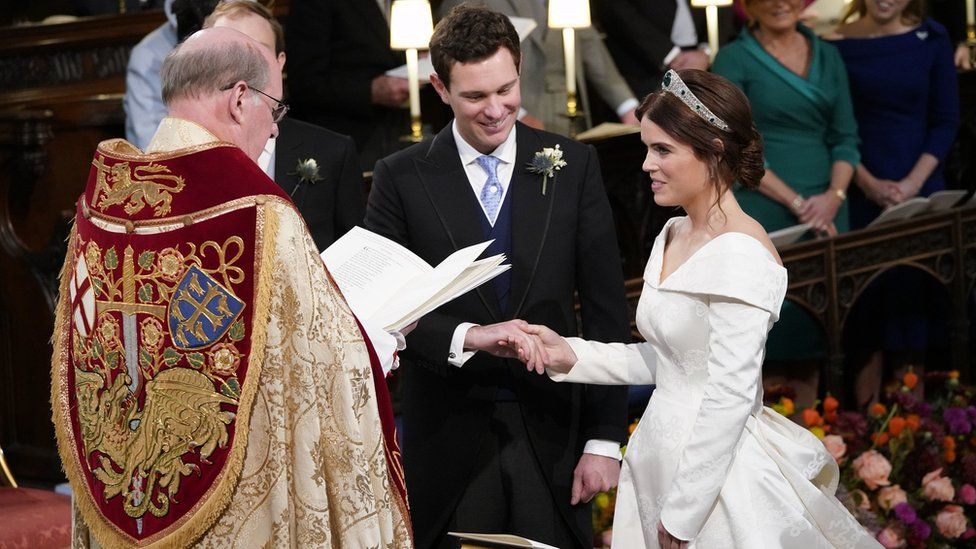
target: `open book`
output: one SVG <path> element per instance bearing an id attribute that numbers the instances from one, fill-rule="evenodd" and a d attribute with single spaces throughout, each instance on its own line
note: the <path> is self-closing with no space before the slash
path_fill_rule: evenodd
<path id="1" fill-rule="evenodd" d="M 913 197 L 903 202 L 887 208 L 867 226 L 874 226 L 907 219 L 922 213 L 933 213 L 948 210 L 955 206 L 964 198 L 966 191 L 962 190 L 947 190 L 935 192 L 928 197 Z"/>
<path id="2" fill-rule="evenodd" d="M 447 302 L 487 282 L 509 269 L 511 265 L 502 265 L 506 258 L 501 254 L 480 260 L 476 260 L 489 245 L 490 241 L 458 250 L 446 258 L 436 267 L 432 267 L 419 257 L 393 241 L 359 227 L 355 227 L 320 254 L 353 311 L 357 316 L 389 331 L 400 330 Z"/>
<path id="3" fill-rule="evenodd" d="M 460 539 L 462 549 L 473 548 L 512 548 L 559 549 L 553 546 L 526 538 L 514 535 L 504 534 L 491 534 L 469 533 L 448 532 L 449 535 Z"/>
<path id="4" fill-rule="evenodd" d="M 767 234 L 776 248 L 794 243 L 799 240 L 810 231 L 810 225 L 805 223 L 784 228 Z"/>
<path id="5" fill-rule="evenodd" d="M 605 122 L 596 126 L 577 134 L 576 139 L 580 141 L 594 141 L 624 135 L 639 133 L 641 127 L 632 125 L 615 122 Z"/>

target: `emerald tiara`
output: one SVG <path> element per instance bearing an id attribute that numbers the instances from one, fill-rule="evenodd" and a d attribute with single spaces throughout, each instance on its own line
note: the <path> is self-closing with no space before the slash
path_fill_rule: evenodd
<path id="1" fill-rule="evenodd" d="M 669 69 L 665 74 L 662 81 L 662 89 L 670 93 L 679 99 L 701 118 L 710 124 L 727 132 L 731 131 L 725 121 L 718 117 L 699 100 L 681 79 L 673 69 Z"/>

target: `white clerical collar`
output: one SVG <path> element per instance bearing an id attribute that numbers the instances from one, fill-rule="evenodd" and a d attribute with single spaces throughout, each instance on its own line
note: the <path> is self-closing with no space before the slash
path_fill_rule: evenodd
<path id="1" fill-rule="evenodd" d="M 467 143 L 458 131 L 456 119 L 452 121 L 452 132 L 455 140 L 462 165 L 467 165 L 475 162 L 478 157 L 483 156 L 483 154 Z M 506 140 L 495 149 L 490 155 L 499 158 L 499 160 L 508 164 L 514 163 L 516 158 L 516 130 L 514 124 Z"/>
<path id="2" fill-rule="evenodd" d="M 168 116 L 163 118 L 144 152 L 148 153 L 163 152 L 168 152 L 219 141 L 216 136 L 199 124 L 188 120 Z"/>
<path id="3" fill-rule="evenodd" d="M 258 166 L 274 180 L 274 176 L 271 164 L 276 150 L 276 138 L 269 138 L 257 161 Z"/>

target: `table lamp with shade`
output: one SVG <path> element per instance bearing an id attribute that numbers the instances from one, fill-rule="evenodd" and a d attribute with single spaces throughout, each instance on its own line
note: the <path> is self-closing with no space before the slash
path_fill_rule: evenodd
<path id="1" fill-rule="evenodd" d="M 575 133 L 575 120 L 583 114 L 578 108 L 575 51 L 575 28 L 585 28 L 591 26 L 589 0 L 548 0 L 548 27 L 562 29 L 563 35 L 567 96 L 567 108 L 566 115 L 570 120 L 571 135 Z"/>
<path id="2" fill-rule="evenodd" d="M 411 122 L 411 134 L 404 139 L 414 142 L 421 142 L 423 138 L 420 108 L 418 68 L 418 49 L 428 49 L 433 30 L 431 8 L 428 0 L 395 0 L 391 6 L 390 23 L 390 48 L 396 50 L 405 50 L 407 60 Z"/>
<path id="3" fill-rule="evenodd" d="M 710 61 L 714 61 L 715 56 L 719 49 L 718 26 L 718 7 L 724 7 L 733 5 L 733 0 L 691 0 L 691 7 L 704 7 L 706 11 L 706 20 L 709 44 L 710 52 Z"/>

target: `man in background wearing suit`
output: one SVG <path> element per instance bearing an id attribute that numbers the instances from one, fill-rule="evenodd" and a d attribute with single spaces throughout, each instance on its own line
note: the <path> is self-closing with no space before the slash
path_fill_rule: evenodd
<path id="1" fill-rule="evenodd" d="M 464 3 L 483 5 L 502 14 L 533 19 L 538 24 L 524 44 L 521 75 L 522 105 L 524 110 L 519 117 L 522 122 L 537 128 L 565 135 L 569 134 L 569 120 L 566 116 L 566 91 L 563 37 L 560 29 L 548 29 L 547 0 L 445 0 L 438 11 L 445 16 L 454 6 Z M 588 114 L 592 109 L 586 82 L 592 83 L 600 97 L 616 112 L 622 122 L 638 125 L 634 112 L 638 104 L 633 92 L 618 70 L 598 33 L 591 27 L 576 31 L 576 60 L 577 88 L 581 98 L 587 128 L 592 124 Z"/>
<path id="2" fill-rule="evenodd" d="M 292 64 L 289 76 L 289 93 L 297 117 L 352 137 L 356 144 L 363 170 L 370 170 L 378 159 L 400 148 L 399 137 L 409 131 L 409 117 L 405 107 L 409 94 L 407 79 L 385 76 L 385 71 L 405 64 L 404 54 L 390 49 L 390 31 L 387 19 L 389 2 L 385 0 L 299 0 L 291 3 L 286 32 Z"/>
<path id="3" fill-rule="evenodd" d="M 258 161 L 259 166 L 290 196 L 304 219 L 319 250 L 323 250 L 353 227 L 361 222 L 364 214 L 364 186 L 352 138 L 290 118 L 284 118 L 278 123 L 279 137 L 269 139 Z M 286 61 L 283 29 L 267 8 L 251 0 L 224 0 L 206 20 L 205 27 L 229 27 L 248 35 L 275 52 L 279 67 L 283 69 Z"/>
<path id="4" fill-rule="evenodd" d="M 593 0 L 592 5 L 594 15 L 606 33 L 606 44 L 619 69 L 638 97 L 643 97 L 660 87 L 661 78 L 668 69 L 681 70 L 690 68 L 707 70 L 709 65 L 708 53 L 699 47 L 698 32 L 687 0 Z"/>
<path id="5" fill-rule="evenodd" d="M 580 294 L 582 333 L 602 341 L 628 341 L 629 332 L 621 266 L 612 217 L 594 148 L 515 122 L 520 103 L 518 35 L 507 17 L 480 7 L 460 6 L 438 24 L 431 41 L 431 57 L 436 73 L 431 79 L 437 93 L 453 112 L 456 119 L 433 138 L 377 162 L 365 222 L 367 228 L 403 244 L 432 265 L 459 248 L 492 239 L 486 254 L 505 253 L 513 269 L 427 315 L 408 337 L 403 378 L 404 460 L 417 548 L 450 547 L 447 530 L 514 533 L 563 548 L 592 548 L 590 497 L 617 484 L 619 473 L 619 446 L 626 438 L 626 388 L 557 384 L 526 371 L 521 363 L 488 355 L 513 327 L 513 317 L 550 325 L 563 335 L 578 334 L 573 292 Z M 558 147 L 566 164 L 546 177 L 527 168 L 537 152 Z"/>

